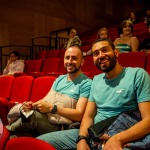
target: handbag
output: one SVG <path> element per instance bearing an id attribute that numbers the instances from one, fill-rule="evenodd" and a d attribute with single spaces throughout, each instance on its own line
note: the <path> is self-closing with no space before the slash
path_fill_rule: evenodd
<path id="1" fill-rule="evenodd" d="M 104 134 L 109 134 L 107 135 L 112 136 L 120 132 L 128 129 L 134 125 L 141 120 L 141 116 L 139 111 L 137 110 L 132 111 L 124 112 L 116 116 L 111 117 L 107 119 L 101 121 L 89 127 L 88 130 L 89 135 L 90 139 L 94 141 L 95 142 L 101 142 L 103 141 L 99 139 L 100 136 Z M 150 134 L 149 134 L 144 137 L 138 140 L 128 143 L 127 144 L 128 148 L 138 150 L 146 150 L 150 149 Z"/>

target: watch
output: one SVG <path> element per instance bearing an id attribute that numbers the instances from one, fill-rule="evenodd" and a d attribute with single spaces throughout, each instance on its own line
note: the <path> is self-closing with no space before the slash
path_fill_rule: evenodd
<path id="1" fill-rule="evenodd" d="M 80 140 L 85 139 L 87 142 L 87 137 L 82 135 L 79 135 L 77 140 L 76 143 L 77 144 Z"/>
<path id="2" fill-rule="evenodd" d="M 57 105 L 54 105 L 52 110 L 51 113 L 54 114 L 57 112 Z"/>

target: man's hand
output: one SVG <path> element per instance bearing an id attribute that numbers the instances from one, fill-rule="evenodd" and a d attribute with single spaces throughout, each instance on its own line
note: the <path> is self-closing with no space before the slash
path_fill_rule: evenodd
<path id="1" fill-rule="evenodd" d="M 10 58 L 7 63 L 7 67 L 8 66 L 12 63 L 12 60 Z"/>
<path id="2" fill-rule="evenodd" d="M 79 141 L 77 145 L 77 150 L 90 150 L 90 149 L 86 141 L 84 139 L 80 141 Z"/>
<path id="3" fill-rule="evenodd" d="M 32 107 L 38 109 L 40 112 L 45 113 L 51 112 L 51 111 L 53 108 L 53 104 L 43 100 L 39 100 L 39 101 L 32 104 Z"/>
<path id="4" fill-rule="evenodd" d="M 117 135 L 115 135 L 110 138 L 109 139 L 105 144 L 103 148 L 103 150 L 123 150 L 123 147 L 121 141 L 119 141 L 119 138 L 118 140 Z"/>
<path id="5" fill-rule="evenodd" d="M 31 102 L 24 102 L 22 108 L 25 112 L 27 112 L 31 110 L 32 110 L 32 106 L 33 102 L 29 101 Z"/>

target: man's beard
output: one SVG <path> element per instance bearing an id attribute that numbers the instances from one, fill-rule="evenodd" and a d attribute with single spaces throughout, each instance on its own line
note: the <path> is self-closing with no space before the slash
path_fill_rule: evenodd
<path id="1" fill-rule="evenodd" d="M 69 71 L 69 73 L 66 66 L 66 69 L 68 73 L 73 74 L 79 71 L 81 67 L 81 65 L 78 67 L 74 67 L 74 70 L 73 71 Z"/>
<path id="2" fill-rule="evenodd" d="M 109 72 L 115 67 L 117 60 L 116 62 L 116 57 L 114 54 L 114 57 L 110 58 L 112 57 L 106 56 L 108 57 L 109 65 L 108 67 L 107 65 L 102 67 L 100 66 L 100 62 L 98 62 L 95 64 L 98 69 L 104 72 Z"/>

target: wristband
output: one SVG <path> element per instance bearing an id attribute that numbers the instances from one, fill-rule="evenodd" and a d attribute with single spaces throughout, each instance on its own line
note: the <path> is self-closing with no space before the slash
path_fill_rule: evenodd
<path id="1" fill-rule="evenodd" d="M 54 105 L 52 110 L 51 113 L 54 114 L 57 112 L 57 105 Z"/>
<path id="2" fill-rule="evenodd" d="M 77 144 L 80 140 L 85 139 L 87 143 L 87 137 L 82 135 L 79 135 L 77 140 L 76 143 Z"/>

